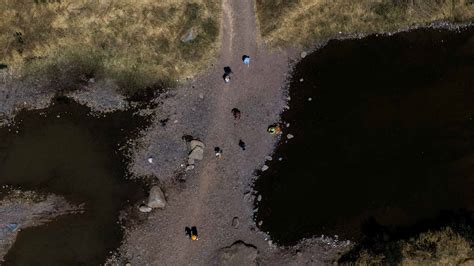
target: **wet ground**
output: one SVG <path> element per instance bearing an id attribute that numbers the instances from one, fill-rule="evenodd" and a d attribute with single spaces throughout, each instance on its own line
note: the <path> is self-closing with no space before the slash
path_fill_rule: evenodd
<path id="1" fill-rule="evenodd" d="M 141 184 L 126 181 L 126 161 L 121 148 L 128 138 L 146 124 L 145 119 L 131 115 L 133 111 L 116 112 L 99 117 L 89 116 L 89 109 L 63 98 L 55 101 L 54 105 L 47 109 L 35 111 L 24 111 L 16 116 L 14 126 L 0 129 L 0 186 L 7 184 L 25 189 L 57 194 L 76 204 L 84 203 L 85 212 L 81 214 L 63 216 L 46 225 L 22 230 L 13 246 L 5 258 L 5 265 L 98 265 L 103 263 L 110 252 L 119 247 L 122 234 L 118 219 L 119 211 L 127 204 L 142 198 L 144 194 Z"/>
<path id="2" fill-rule="evenodd" d="M 270 233 L 273 239 L 282 244 L 293 244 L 301 238 L 324 234 L 359 240 L 370 227 L 407 228 L 438 216 L 441 211 L 474 210 L 474 74 L 474 28 L 457 31 L 426 29 L 389 36 L 372 36 L 359 40 L 331 41 L 328 45 L 303 59 L 296 67 L 290 86 L 290 110 L 283 114 L 283 120 L 291 125 L 283 134 L 292 133 L 294 137 L 278 147 L 268 170 L 262 174 L 256 184 L 257 191 L 263 194 L 256 220 L 263 220 L 262 230 Z"/>

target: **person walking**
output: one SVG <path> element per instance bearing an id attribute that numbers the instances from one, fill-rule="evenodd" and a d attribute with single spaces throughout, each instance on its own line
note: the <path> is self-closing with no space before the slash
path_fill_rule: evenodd
<path id="1" fill-rule="evenodd" d="M 246 55 L 243 55 L 242 58 L 243 63 L 248 66 L 249 66 L 250 62 L 250 56 Z"/>

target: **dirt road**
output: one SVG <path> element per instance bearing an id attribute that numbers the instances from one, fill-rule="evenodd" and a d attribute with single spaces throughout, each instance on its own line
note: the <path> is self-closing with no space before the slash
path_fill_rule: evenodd
<path id="1" fill-rule="evenodd" d="M 141 140 L 142 146 L 134 156 L 133 172 L 138 175 L 154 175 L 166 186 L 168 203 L 165 209 L 152 212 L 144 223 L 127 231 L 121 253 L 125 261 L 129 261 L 134 265 L 163 265 L 218 264 L 219 251 L 239 240 L 252 245 L 258 250 L 258 261 L 269 261 L 282 256 L 285 252 L 269 245 L 263 234 L 258 232 L 253 221 L 253 202 L 245 194 L 250 192 L 254 170 L 262 167 L 266 155 L 270 155 L 277 139 L 266 132 L 267 126 L 277 121 L 285 103 L 283 86 L 289 71 L 289 58 L 286 52 L 269 53 L 257 45 L 257 29 L 253 0 L 222 0 L 221 50 L 218 62 L 207 75 L 196 79 L 176 91 L 172 97 L 166 96 L 163 100 L 154 126 L 149 129 Z M 170 185 L 170 180 L 186 160 L 187 147 L 180 137 L 187 134 L 197 137 L 205 143 L 206 147 L 203 161 L 198 162 L 194 170 L 186 173 L 186 182 L 183 187 Z M 198 226 L 200 241 L 190 241 L 184 234 L 185 226 Z M 225 66 L 230 66 L 233 72 L 231 83 L 225 84 L 222 78 Z M 238 108 L 242 113 L 240 121 L 235 122 L 231 112 L 231 108 Z M 223 158 L 216 159 L 212 150 L 217 146 L 223 149 Z M 243 65 L 242 58 L 244 54 L 251 56 L 250 66 Z M 155 161 L 151 166 L 145 159 L 149 156 L 155 156 Z M 247 144 L 243 151 L 238 145 L 240 139 Z M 232 225 L 232 219 L 239 219 L 238 227 Z M 164 119 L 169 122 L 163 124 Z"/>

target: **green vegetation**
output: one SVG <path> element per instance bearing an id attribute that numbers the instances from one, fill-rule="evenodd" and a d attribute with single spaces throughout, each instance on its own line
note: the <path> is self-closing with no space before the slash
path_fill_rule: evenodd
<path id="1" fill-rule="evenodd" d="M 17 76 L 32 76 L 37 75 L 46 76 L 59 89 L 74 89 L 91 78 L 115 80 L 121 89 L 127 92 L 194 75 L 204 70 L 215 57 L 218 46 L 218 39 L 220 15 L 220 2 L 216 0 L 188 0 L 144 1 L 51 0 L 0 0 L 0 12 L 2 16 L 0 23 L 0 63 Z M 180 38 L 192 29 L 197 36 L 194 40 L 184 43 Z"/>
<path id="2" fill-rule="evenodd" d="M 296 43 L 304 45 L 310 45 L 316 41 L 320 42 L 336 36 L 340 32 L 345 34 L 358 33 L 370 33 L 386 31 L 392 31 L 414 25 L 426 24 L 437 21 L 449 21 L 453 22 L 470 21 L 474 18 L 474 0 L 469 0 L 256 0 L 257 14 L 263 41 L 272 47 L 281 47 L 291 43 Z"/>

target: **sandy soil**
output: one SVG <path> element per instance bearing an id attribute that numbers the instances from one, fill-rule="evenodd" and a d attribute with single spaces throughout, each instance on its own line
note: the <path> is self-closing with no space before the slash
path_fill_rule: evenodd
<path id="1" fill-rule="evenodd" d="M 154 124 L 139 141 L 140 145 L 133 156 L 132 172 L 138 176 L 155 176 L 166 191 L 168 203 L 165 209 L 152 212 L 142 224 L 128 230 L 121 250 L 122 262 L 130 262 L 134 265 L 175 265 L 232 263 L 231 255 L 221 255 L 227 251 L 232 253 L 239 248 L 229 248 L 234 242 L 243 241 L 246 245 L 238 245 L 244 249 L 257 250 L 257 256 L 245 259 L 243 254 L 252 254 L 245 251 L 236 253 L 239 261 L 268 264 L 281 263 L 292 264 L 328 262 L 347 244 L 318 238 L 289 249 L 279 249 L 267 241 L 267 236 L 257 230 L 253 218 L 253 197 L 251 187 L 254 170 L 262 167 L 266 156 L 271 154 L 277 138 L 266 132 L 268 125 L 277 122 L 285 104 L 284 86 L 289 70 L 289 60 L 295 55 L 288 52 L 270 53 L 256 44 L 257 31 L 253 0 L 224 0 L 221 33 L 221 52 L 218 62 L 207 75 L 197 79 L 158 100 L 160 104 Z M 188 151 L 187 145 L 182 139 L 182 135 L 190 135 L 203 141 L 206 147 L 203 161 L 198 162 L 195 169 L 184 174 L 185 184 L 172 182 L 178 173 L 183 173 Z M 190 241 L 184 234 L 185 227 L 196 225 L 200 235 L 200 241 Z M 225 84 L 222 78 L 224 66 L 230 66 L 233 72 L 231 83 Z M 230 112 L 235 107 L 242 112 L 240 121 L 236 122 Z M 213 149 L 217 146 L 223 149 L 223 158 L 215 158 Z M 251 57 L 250 67 L 242 64 L 242 57 L 245 53 Z M 240 139 L 246 143 L 246 150 L 242 150 L 238 145 Z M 238 226 L 231 225 L 235 216 L 240 221 Z M 153 164 L 146 160 L 153 156 Z"/>

